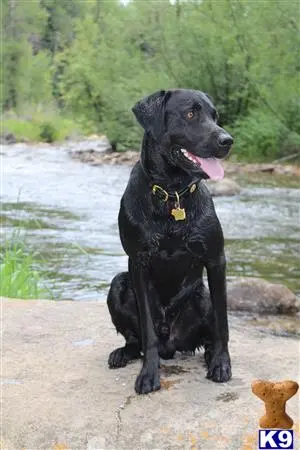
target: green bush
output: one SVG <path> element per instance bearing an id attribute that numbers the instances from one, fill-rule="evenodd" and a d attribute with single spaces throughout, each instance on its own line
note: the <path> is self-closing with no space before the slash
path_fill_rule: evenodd
<path id="1" fill-rule="evenodd" d="M 48 122 L 42 122 L 40 125 L 40 131 L 39 136 L 42 141 L 50 143 L 55 141 L 57 140 L 58 132 L 54 125 L 52 123 Z"/>
<path id="2" fill-rule="evenodd" d="M 61 117 L 73 117 L 86 133 L 105 133 L 110 141 L 118 142 L 118 149 L 138 147 L 141 133 L 130 111 L 133 103 L 145 95 L 160 89 L 177 88 L 201 89 L 212 97 L 224 124 L 230 124 L 237 139 L 241 158 L 260 161 L 279 158 L 297 152 L 300 132 L 299 83 L 299 64 L 295 64 L 299 54 L 300 36 L 297 24 L 299 10 L 297 1 L 267 0 L 256 2 L 252 0 L 158 1 L 133 0 L 126 2 L 115 0 L 106 1 L 58 0 L 19 2 L 7 0 L 3 2 L 1 22 L 3 33 L 3 44 L 0 49 L 0 101 L 3 112 L 15 111 L 24 121 L 17 133 L 31 140 L 59 140 L 74 133 Z M 26 106 L 31 104 L 40 112 L 48 111 L 50 104 L 54 107 L 54 114 L 31 115 Z M 4 130 L 16 134 L 13 129 Z"/>
<path id="3" fill-rule="evenodd" d="M 300 151 L 300 136 L 296 133 L 290 132 L 282 122 L 274 116 L 274 114 L 270 111 L 255 109 L 250 111 L 248 115 L 241 119 L 237 120 L 231 130 L 235 139 L 235 154 L 238 159 L 252 161 L 270 161 L 287 155 L 296 151 Z"/>

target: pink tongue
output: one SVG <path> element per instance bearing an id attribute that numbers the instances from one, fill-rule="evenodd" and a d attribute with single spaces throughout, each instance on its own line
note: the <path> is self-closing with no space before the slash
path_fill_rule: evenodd
<path id="1" fill-rule="evenodd" d="M 196 157 L 203 171 L 213 180 L 219 180 L 223 179 L 224 175 L 224 170 L 218 159 L 214 158 L 204 158 Z"/>

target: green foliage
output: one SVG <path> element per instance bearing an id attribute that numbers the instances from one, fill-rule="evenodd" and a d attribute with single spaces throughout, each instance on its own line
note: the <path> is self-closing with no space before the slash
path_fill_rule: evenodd
<path id="1" fill-rule="evenodd" d="M 159 89 L 177 87 L 200 89 L 212 95 L 220 114 L 220 125 L 230 127 L 237 142 L 240 155 L 247 158 L 270 159 L 280 157 L 299 149 L 300 119 L 300 95 L 298 53 L 300 42 L 300 12 L 297 0 L 265 0 L 261 2 L 250 0 L 195 0 L 170 2 L 166 0 L 154 1 L 132 0 L 125 5 L 117 0 L 103 1 L 34 0 L 29 2 L 3 1 L 3 18 L 4 39 L 1 74 L 2 94 L 1 102 L 4 110 L 13 109 L 18 112 L 26 105 L 38 105 L 42 109 L 53 102 L 63 115 L 75 117 L 85 131 L 106 133 L 109 139 L 118 142 L 118 148 L 137 147 L 142 132 L 131 113 L 131 107 L 140 97 Z M 44 132 L 47 139 L 56 137 L 54 132 Z"/>
<path id="2" fill-rule="evenodd" d="M 83 0 L 40 0 L 41 9 L 45 15 L 45 20 L 42 26 L 41 35 L 41 47 L 49 50 L 53 54 L 61 50 L 72 42 L 74 31 L 74 19 L 81 16 L 85 7 Z"/>
<path id="3" fill-rule="evenodd" d="M 82 131 L 80 125 L 72 120 L 60 117 L 58 113 L 52 112 L 51 114 L 47 114 L 37 111 L 30 114 L 29 113 L 25 119 L 14 114 L 5 114 L 2 120 L 1 127 L 3 132 L 12 132 L 18 141 L 29 140 L 34 142 L 43 141 L 47 142 L 60 141 L 70 137 L 82 134 Z"/>
<path id="4" fill-rule="evenodd" d="M 300 151 L 300 138 L 299 134 L 291 132 L 285 125 L 268 110 L 264 109 L 252 109 L 246 117 L 235 121 L 233 133 L 237 136 L 235 146 L 235 155 L 237 159 L 252 161 L 269 161 Z"/>
<path id="5" fill-rule="evenodd" d="M 138 145 L 141 133 L 131 111 L 134 102 L 138 100 L 140 96 L 159 88 L 164 80 L 160 74 L 156 74 L 150 66 L 146 68 L 143 55 L 138 51 L 133 51 L 129 32 L 119 33 L 123 26 L 123 15 L 120 7 L 111 3 L 103 4 L 101 19 L 101 28 L 91 15 L 87 15 L 84 21 L 77 24 L 76 31 L 76 38 L 71 47 L 57 57 L 56 61 L 57 65 L 65 65 L 59 80 L 60 89 L 66 109 L 79 116 L 85 128 L 90 125 L 92 129 L 106 133 L 112 141 L 118 141 L 124 148 Z M 106 31 L 106 39 L 101 38 L 103 27 Z M 113 18 L 114 27 L 109 26 Z"/>
<path id="6" fill-rule="evenodd" d="M 238 159 L 245 159 L 251 161 L 260 161 L 278 157 L 279 145 L 284 134 L 284 128 L 282 124 L 269 113 L 263 110 L 252 110 L 246 117 L 236 121 L 234 129 L 237 136 L 235 148 L 236 148 L 235 153 Z"/>
<path id="7" fill-rule="evenodd" d="M 0 281 L 1 279 L 0 295 L 13 298 L 32 299 L 44 298 L 49 295 L 42 286 L 42 277 L 36 269 L 35 255 L 28 252 L 24 243 L 16 233 L 10 242 L 6 243 L 5 248 L 0 253 Z"/>
<path id="8" fill-rule="evenodd" d="M 0 79 L 1 77 L 0 102 L 3 109 L 8 109 L 15 108 L 22 104 L 25 100 L 39 101 L 42 99 L 46 102 L 51 96 L 51 91 L 48 87 L 49 83 L 49 77 L 47 73 L 49 70 L 49 66 L 45 61 L 45 56 L 36 54 L 35 45 L 38 39 L 38 35 L 46 16 L 40 7 L 39 0 L 32 0 L 29 2 L 18 2 L 15 0 L 3 0 L 1 7 L 1 20 L 2 30 L 0 52 Z M 43 67 L 40 66 L 43 61 Z M 36 55 L 37 60 L 33 57 Z"/>

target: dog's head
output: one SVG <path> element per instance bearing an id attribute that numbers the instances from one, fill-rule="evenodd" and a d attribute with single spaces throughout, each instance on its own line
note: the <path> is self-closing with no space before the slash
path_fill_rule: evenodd
<path id="1" fill-rule="evenodd" d="M 223 177 L 224 172 L 219 160 L 227 155 L 233 143 L 232 137 L 224 129 L 217 125 L 217 112 L 209 96 L 201 91 L 182 89 L 159 91 L 139 101 L 132 109 L 140 125 L 159 143 L 159 147 L 163 157 L 169 165 L 181 168 L 190 174 L 205 178 L 219 179 Z"/>

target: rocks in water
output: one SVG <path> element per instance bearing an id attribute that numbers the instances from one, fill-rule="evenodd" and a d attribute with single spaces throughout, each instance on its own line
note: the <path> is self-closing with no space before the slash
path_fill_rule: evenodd
<path id="1" fill-rule="evenodd" d="M 212 196 L 231 196 L 239 194 L 241 191 L 241 187 L 234 181 L 230 179 L 226 178 L 222 179 L 224 180 L 216 181 L 208 180 L 207 179 L 206 184 Z"/>
<path id="2" fill-rule="evenodd" d="M 300 302 L 294 293 L 284 285 L 271 283 L 263 279 L 255 278 L 242 278 L 228 285 L 228 309 L 234 311 L 239 311 L 270 314 L 284 314 L 288 315 L 297 313 L 300 309 Z"/>
<path id="3" fill-rule="evenodd" d="M 87 138 L 80 141 L 72 141 L 69 145 L 71 156 L 85 163 L 89 163 L 94 165 L 109 164 L 123 164 L 134 165 L 139 157 L 139 152 L 134 150 L 121 151 L 117 151 L 117 146 L 115 142 L 110 143 L 105 136 L 92 135 Z M 258 173 L 300 176 L 300 166 L 294 165 L 266 164 L 253 164 L 235 163 L 227 161 L 222 161 L 226 174 L 240 175 L 246 173 Z M 231 180 L 226 179 L 219 182 L 209 182 L 214 195 L 233 195 L 238 194 L 240 187 Z M 225 194 L 221 193 L 226 190 Z M 108 154 L 111 156 L 104 156 Z"/>
<path id="4" fill-rule="evenodd" d="M 4 132 L 0 137 L 0 144 L 3 145 L 9 145 L 14 144 L 18 141 L 17 140 L 14 134 L 9 132 Z"/>
<path id="5" fill-rule="evenodd" d="M 111 145 L 105 136 L 92 135 L 84 139 L 76 141 L 69 141 L 67 146 L 70 153 L 73 158 L 82 160 L 84 162 L 89 162 L 88 155 L 100 155 L 106 152 L 111 151 Z"/>
<path id="6" fill-rule="evenodd" d="M 115 152 L 108 154 L 103 155 L 102 162 L 104 164 L 123 164 L 134 165 L 138 160 L 140 155 L 139 152 L 135 151 L 128 151 L 124 152 Z M 93 165 L 97 165 L 96 161 Z"/>
<path id="7" fill-rule="evenodd" d="M 119 164 L 134 165 L 138 161 L 139 157 L 139 152 L 135 151 L 117 152 L 110 151 L 110 148 L 103 151 L 97 151 L 92 149 L 88 150 L 77 150 L 70 153 L 72 158 L 80 160 L 82 162 L 90 164 L 95 166 L 105 164 Z"/>
<path id="8" fill-rule="evenodd" d="M 226 173 L 233 174 L 253 174 L 258 173 L 275 175 L 300 176 L 300 164 L 277 164 L 262 163 L 258 164 L 248 163 L 237 163 L 226 161 L 222 162 Z"/>

